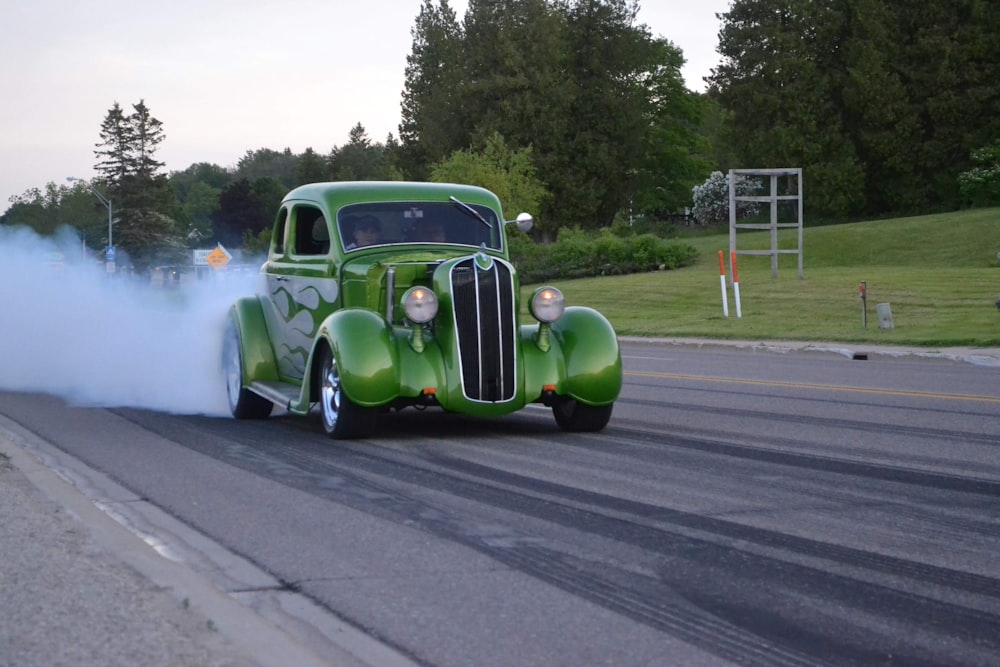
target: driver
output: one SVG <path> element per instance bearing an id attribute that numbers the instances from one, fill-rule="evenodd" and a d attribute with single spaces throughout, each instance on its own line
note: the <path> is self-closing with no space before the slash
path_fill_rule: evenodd
<path id="1" fill-rule="evenodd" d="M 380 240 L 380 230 L 381 226 L 379 221 L 374 215 L 365 215 L 356 219 L 352 226 L 352 232 L 353 241 L 345 247 L 348 250 L 378 244 Z"/>

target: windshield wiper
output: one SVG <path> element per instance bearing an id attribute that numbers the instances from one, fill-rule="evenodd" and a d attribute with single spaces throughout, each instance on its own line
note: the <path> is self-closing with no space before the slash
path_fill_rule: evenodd
<path id="1" fill-rule="evenodd" d="M 492 229 L 492 224 L 475 209 L 469 205 L 461 201 L 454 196 L 450 196 L 449 200 L 457 206 L 477 219 L 489 228 Z"/>

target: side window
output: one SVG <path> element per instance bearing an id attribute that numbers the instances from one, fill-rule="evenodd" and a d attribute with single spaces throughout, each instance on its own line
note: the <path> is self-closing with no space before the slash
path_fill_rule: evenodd
<path id="1" fill-rule="evenodd" d="M 330 246 L 330 237 L 328 223 L 320 210 L 310 206 L 300 206 L 295 208 L 295 241 L 294 246 L 296 255 L 304 256 L 328 254 Z"/>
<path id="2" fill-rule="evenodd" d="M 284 243 L 285 233 L 287 222 L 288 212 L 286 208 L 282 208 L 279 212 L 273 231 L 271 243 L 271 252 L 272 256 L 280 256 L 284 254 L 285 250 Z"/>

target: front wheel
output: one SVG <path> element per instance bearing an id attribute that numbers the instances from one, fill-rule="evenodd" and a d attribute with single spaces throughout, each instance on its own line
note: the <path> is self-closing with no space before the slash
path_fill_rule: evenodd
<path id="1" fill-rule="evenodd" d="M 601 406 L 590 406 L 570 398 L 562 398 L 552 405 L 553 414 L 557 424 L 563 431 L 576 432 L 590 432 L 602 430 L 609 422 L 613 408 L 613 404 Z"/>
<path id="2" fill-rule="evenodd" d="M 229 407 L 232 415 L 238 419 L 265 419 L 270 415 L 274 406 L 270 401 L 254 393 L 243 387 L 243 366 L 242 349 L 238 331 L 235 325 L 231 321 L 226 330 L 223 347 L 223 366 L 225 374 Z"/>
<path id="3" fill-rule="evenodd" d="M 344 394 L 341 384 L 341 377 L 337 363 L 331 350 L 325 349 L 321 358 L 319 399 L 324 429 L 329 437 L 336 439 L 362 438 L 368 436 L 373 428 L 375 413 L 374 409 L 357 406 Z"/>

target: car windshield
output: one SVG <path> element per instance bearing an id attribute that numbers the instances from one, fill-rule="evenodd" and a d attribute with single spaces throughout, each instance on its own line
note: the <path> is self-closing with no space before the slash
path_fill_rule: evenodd
<path id="1" fill-rule="evenodd" d="M 450 201 L 446 202 L 397 202 L 356 204 L 343 207 L 338 211 L 337 220 L 344 249 L 348 251 L 375 245 L 426 243 L 431 244 L 458 244 L 500 250 L 500 223 L 495 212 L 488 206 Z"/>

